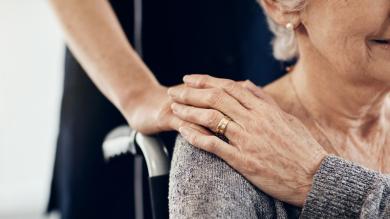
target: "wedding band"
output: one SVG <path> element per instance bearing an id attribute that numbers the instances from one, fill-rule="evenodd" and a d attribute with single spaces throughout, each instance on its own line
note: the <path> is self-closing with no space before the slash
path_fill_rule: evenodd
<path id="1" fill-rule="evenodd" d="M 217 128 L 216 129 L 216 133 L 222 135 L 224 135 L 226 131 L 228 125 L 231 120 L 232 122 L 232 119 L 230 117 L 226 116 L 224 116 L 220 121 L 218 124 Z"/>

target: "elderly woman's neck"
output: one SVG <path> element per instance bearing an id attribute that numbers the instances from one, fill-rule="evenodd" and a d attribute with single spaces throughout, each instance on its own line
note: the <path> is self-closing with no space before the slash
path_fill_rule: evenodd
<path id="1" fill-rule="evenodd" d="M 340 77 L 341 74 L 330 71 L 325 68 L 318 68 L 319 65 L 305 65 L 300 62 L 291 74 L 292 82 L 298 97 L 304 108 L 308 110 L 313 118 L 323 125 L 334 127 L 348 132 L 352 131 L 360 133 L 364 135 L 371 130 L 387 125 L 386 116 L 390 105 L 387 105 L 388 101 L 388 97 L 389 87 L 377 83 L 361 82 L 361 83 Z"/>

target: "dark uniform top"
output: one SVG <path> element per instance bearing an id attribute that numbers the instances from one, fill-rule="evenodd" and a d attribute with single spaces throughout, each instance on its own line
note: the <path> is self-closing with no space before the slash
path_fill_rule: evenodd
<path id="1" fill-rule="evenodd" d="M 143 0 L 142 38 L 143 59 L 163 85 L 169 86 L 181 83 L 182 76 L 189 73 L 207 73 L 215 76 L 239 80 L 249 79 L 261 86 L 281 76 L 282 64 L 273 59 L 270 45 L 271 35 L 268 30 L 260 8 L 255 0 L 188 0 L 184 1 L 174 0 L 169 1 Z M 114 107 L 97 89 L 80 66 L 71 53 L 66 50 L 65 79 L 62 103 L 59 133 L 49 210 L 59 209 L 64 219 L 121 218 L 134 218 L 133 179 L 133 159 L 119 159 L 107 166 L 103 158 L 101 146 L 104 136 L 113 128 L 126 122 Z M 133 43 L 133 0 L 112 0 L 112 5 L 129 40 Z M 145 213 L 148 218 L 149 213 L 146 209 Z"/>

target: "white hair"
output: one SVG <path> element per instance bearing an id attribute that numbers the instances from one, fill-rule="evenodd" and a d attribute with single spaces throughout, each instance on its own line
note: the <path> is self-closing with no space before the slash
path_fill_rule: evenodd
<path id="1" fill-rule="evenodd" d="M 272 40 L 273 52 L 274 57 L 279 60 L 286 61 L 298 57 L 298 47 L 294 32 L 294 31 L 289 30 L 283 25 L 277 23 L 266 13 L 268 24 L 270 29 L 274 35 L 274 39 Z M 299 11 L 303 9 L 305 5 L 307 0 L 271 0 L 279 3 L 283 9 L 289 12 L 294 12 Z M 260 3 L 261 0 L 256 0 Z"/>

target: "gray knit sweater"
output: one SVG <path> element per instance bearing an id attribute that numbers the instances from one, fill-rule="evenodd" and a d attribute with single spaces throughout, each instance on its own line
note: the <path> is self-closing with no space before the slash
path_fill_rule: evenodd
<path id="1" fill-rule="evenodd" d="M 322 163 L 314 178 L 314 183 L 303 209 L 298 208 L 274 199 L 256 188 L 242 176 L 219 158 L 209 153 L 200 150 L 187 143 L 182 137 L 178 137 L 175 148 L 171 165 L 169 189 L 169 208 L 170 218 L 390 218 L 390 177 L 358 166 L 334 156 L 327 157 Z"/>

